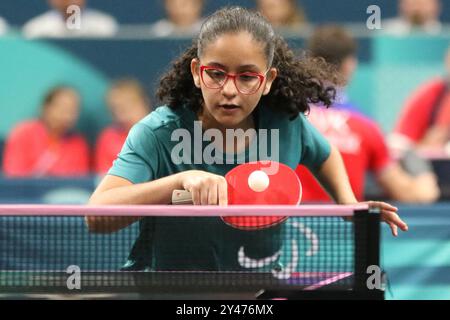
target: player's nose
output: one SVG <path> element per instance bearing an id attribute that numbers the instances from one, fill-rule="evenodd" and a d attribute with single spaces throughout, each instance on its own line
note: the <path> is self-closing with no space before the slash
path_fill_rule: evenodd
<path id="1" fill-rule="evenodd" d="M 237 95 L 238 93 L 238 91 L 235 85 L 233 80 L 231 78 L 229 79 L 228 79 L 222 88 L 222 94 L 227 97 L 233 97 Z"/>

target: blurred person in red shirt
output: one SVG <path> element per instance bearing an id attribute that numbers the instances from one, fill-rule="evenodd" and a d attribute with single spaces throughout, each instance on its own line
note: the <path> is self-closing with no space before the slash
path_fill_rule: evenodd
<path id="1" fill-rule="evenodd" d="M 104 175 L 109 170 L 121 149 L 132 126 L 151 112 L 151 105 L 150 100 L 146 94 L 144 89 L 139 82 L 133 79 L 122 79 L 114 82 L 106 96 L 107 103 L 113 119 L 113 124 L 104 129 L 100 134 L 96 144 L 95 153 L 95 170 L 97 174 Z"/>
<path id="2" fill-rule="evenodd" d="M 74 89 L 63 86 L 59 86 L 50 90 L 45 96 L 39 118 L 25 121 L 17 125 L 10 133 L 5 143 L 3 168 L 5 176 L 11 177 L 76 176 L 89 174 L 89 150 L 88 145 L 84 137 L 74 131 L 79 116 L 80 106 L 80 97 Z"/>
<path id="3" fill-rule="evenodd" d="M 406 102 L 394 129 L 389 138 L 389 145 L 392 150 L 400 156 L 407 150 L 412 149 L 416 149 L 430 153 L 443 153 L 450 144 L 450 46 L 445 57 L 446 72 L 445 76 L 432 79 L 422 85 L 410 95 Z M 450 151 L 447 151 L 449 156 Z"/>
<path id="4" fill-rule="evenodd" d="M 365 178 L 367 172 L 373 172 L 378 183 L 391 199 L 406 202 L 416 202 L 423 203 L 436 201 L 440 194 L 434 174 L 430 172 L 422 172 L 416 176 L 407 173 L 402 166 L 391 158 L 382 132 L 377 124 L 371 119 L 361 113 L 356 106 L 350 103 L 345 93 L 345 88 L 338 88 L 336 100 L 330 110 L 320 106 L 312 106 L 308 117 L 311 122 L 340 152 L 344 162 L 353 191 L 359 201 L 364 200 Z M 357 59 L 356 55 L 357 45 L 351 34 L 341 27 L 331 25 L 317 28 L 308 42 L 308 48 L 311 54 L 316 57 L 321 57 L 337 68 L 344 82 L 348 83 L 357 67 Z M 302 183 L 303 188 L 302 201 L 308 202 L 327 202 L 332 200 L 305 166 L 299 166 L 296 170 Z"/>

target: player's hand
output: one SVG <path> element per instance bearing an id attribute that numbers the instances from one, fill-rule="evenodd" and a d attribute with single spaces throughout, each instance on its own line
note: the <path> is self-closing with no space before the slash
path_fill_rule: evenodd
<path id="1" fill-rule="evenodd" d="M 398 208 L 395 207 L 389 204 L 384 202 L 372 201 L 363 202 L 368 204 L 370 208 L 379 208 L 381 215 L 381 220 L 385 222 L 390 226 L 393 236 L 398 236 L 398 227 L 403 231 L 407 231 L 408 227 L 406 223 L 402 221 L 398 214 Z"/>
<path id="2" fill-rule="evenodd" d="M 227 194 L 227 183 L 224 177 L 222 176 L 198 170 L 191 170 L 180 173 L 180 182 L 183 189 L 190 192 L 192 196 L 193 205 L 227 205 L 228 201 Z"/>

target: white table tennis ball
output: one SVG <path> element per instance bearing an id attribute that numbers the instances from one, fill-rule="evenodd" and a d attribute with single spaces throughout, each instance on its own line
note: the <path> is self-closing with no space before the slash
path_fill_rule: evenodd
<path id="1" fill-rule="evenodd" d="M 251 190 L 255 191 L 256 192 L 261 192 L 267 189 L 268 188 L 270 179 L 266 173 L 260 170 L 256 170 L 251 173 L 248 178 L 248 184 Z"/>

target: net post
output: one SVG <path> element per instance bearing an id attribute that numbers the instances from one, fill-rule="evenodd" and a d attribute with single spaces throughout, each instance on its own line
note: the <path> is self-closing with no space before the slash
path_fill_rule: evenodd
<path id="1" fill-rule="evenodd" d="M 384 299 L 384 284 L 382 284 L 382 274 L 380 274 L 380 280 L 381 288 L 372 288 L 369 284 L 369 278 L 372 274 L 369 270 L 369 266 L 375 266 L 381 269 L 380 264 L 380 210 L 377 208 L 367 208 L 369 209 L 355 210 L 354 217 L 354 243 L 355 247 L 354 254 L 355 270 L 354 283 L 355 293 L 362 298 L 367 299 Z"/>

